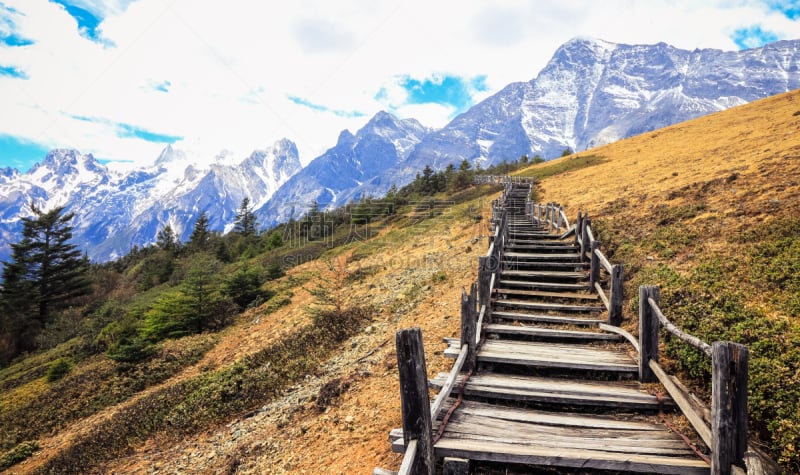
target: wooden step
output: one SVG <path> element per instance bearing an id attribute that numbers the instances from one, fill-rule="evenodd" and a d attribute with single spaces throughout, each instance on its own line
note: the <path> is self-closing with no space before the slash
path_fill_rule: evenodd
<path id="1" fill-rule="evenodd" d="M 589 263 L 581 263 L 576 261 L 572 262 L 560 262 L 555 260 L 549 261 L 542 260 L 538 261 L 510 260 L 504 260 L 502 263 L 504 269 L 515 270 L 542 268 L 548 268 L 552 270 L 569 269 L 578 270 L 589 269 Z"/>
<path id="2" fill-rule="evenodd" d="M 607 319 L 583 317 L 577 316 L 549 315 L 526 313 L 508 311 L 494 310 L 491 313 L 492 317 L 507 320 L 513 320 L 521 322 L 545 323 L 556 324 L 579 325 L 597 325 L 600 323 L 606 323 Z"/>
<path id="3" fill-rule="evenodd" d="M 545 328 L 533 326 L 508 325 L 504 324 L 489 324 L 484 328 L 484 332 L 488 334 L 495 334 L 511 336 L 523 336 L 541 339 L 573 340 L 578 341 L 620 341 L 622 337 L 618 335 L 610 333 L 556 329 L 552 328 Z"/>
<path id="4" fill-rule="evenodd" d="M 553 282 L 527 281 L 506 279 L 502 279 L 499 281 L 499 285 L 518 287 L 566 290 L 590 290 L 591 288 L 588 283 L 565 283 Z"/>
<path id="5" fill-rule="evenodd" d="M 510 270 L 501 271 L 501 277 L 506 277 L 510 276 L 515 277 L 538 278 L 567 279 L 582 279 L 588 277 L 588 272 L 549 271 L 536 271 Z"/>
<path id="6" fill-rule="evenodd" d="M 512 295 L 522 295 L 538 297 L 545 297 L 561 299 L 593 300 L 598 300 L 599 298 L 598 294 L 588 293 L 558 292 L 527 290 L 500 288 L 495 288 L 495 292 L 499 294 Z"/>
<path id="7" fill-rule="evenodd" d="M 566 344 L 547 342 L 537 342 L 506 340 L 485 340 L 477 352 L 477 362 L 513 364 L 534 368 L 557 368 L 567 370 L 586 370 L 625 374 L 630 376 L 638 375 L 638 364 L 625 352 L 615 348 L 594 346 L 583 344 Z M 448 341 L 448 348 L 444 350 L 444 357 L 457 358 L 460 353 L 460 341 L 454 339 Z"/>
<path id="8" fill-rule="evenodd" d="M 599 407 L 609 406 L 621 410 L 645 410 L 674 409 L 674 404 L 671 398 L 664 396 L 660 402 L 655 395 L 648 393 L 643 385 L 635 381 L 605 381 L 601 382 L 503 374 L 481 372 L 472 375 L 463 389 L 464 396 L 480 397 L 505 400 Z M 439 373 L 435 379 L 429 381 L 429 385 L 436 389 L 441 389 L 449 373 Z M 456 396 L 465 376 L 461 374 L 457 379 L 457 383 L 452 390 Z"/>
<path id="9" fill-rule="evenodd" d="M 568 247 L 572 246 L 576 246 L 574 241 L 567 241 L 556 239 L 552 239 L 552 235 L 548 235 L 548 239 L 518 239 L 510 238 L 508 244 L 513 245 L 517 244 L 543 246 L 541 245 L 563 246 Z"/>
<path id="10" fill-rule="evenodd" d="M 605 307 L 601 306 L 595 306 L 557 303 L 534 301 L 510 299 L 492 299 L 491 302 L 496 306 L 519 308 L 523 308 L 542 311 L 573 312 L 583 312 L 588 313 L 605 311 Z"/>
<path id="11" fill-rule="evenodd" d="M 710 466 L 693 452 L 679 436 L 666 429 L 661 423 L 643 418 L 631 421 L 629 416 L 566 414 L 530 409 L 496 406 L 464 400 L 454 411 L 439 440 L 434 447 L 435 457 L 455 457 L 473 460 L 571 468 L 608 470 L 668 474 L 710 474 Z M 393 449 L 397 442 L 402 447 L 402 431 L 392 431 Z M 438 422 L 433 430 L 438 430 Z"/>
<path id="12" fill-rule="evenodd" d="M 541 253 L 521 252 L 509 251 L 503 253 L 503 258 L 522 260 L 562 260 L 566 261 L 570 260 L 580 260 L 580 253 Z"/>

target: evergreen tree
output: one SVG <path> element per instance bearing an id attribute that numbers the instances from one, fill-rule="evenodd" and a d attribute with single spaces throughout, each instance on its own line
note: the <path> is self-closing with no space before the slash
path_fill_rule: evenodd
<path id="1" fill-rule="evenodd" d="M 63 214 L 63 206 L 45 213 L 31 203 L 34 216 L 22 218 L 22 241 L 12 245 L 12 261 L 4 263 L 0 293 L 5 309 L 12 311 L 12 336 L 16 341 L 16 350 L 23 351 L 33 349 L 33 337 L 51 320 L 55 312 L 69 306 L 79 297 L 89 294 L 91 290 L 91 282 L 88 276 L 89 261 L 76 246 L 68 242 L 72 237 L 72 228 L 69 224 L 75 213 Z"/>
<path id="2" fill-rule="evenodd" d="M 237 213 L 234 228 L 234 232 L 235 232 L 244 236 L 256 236 L 256 218 L 254 213 L 250 206 L 249 198 L 245 197 L 242 201 L 239 209 Z"/>
<path id="3" fill-rule="evenodd" d="M 205 211 L 203 211 L 196 221 L 189 241 L 189 246 L 192 251 L 207 251 L 210 245 L 211 233 L 209 229 L 209 220 Z"/>
<path id="4" fill-rule="evenodd" d="M 168 223 L 157 235 L 157 240 L 156 242 L 157 246 L 163 250 L 172 252 L 178 250 L 179 244 L 176 234 Z"/>

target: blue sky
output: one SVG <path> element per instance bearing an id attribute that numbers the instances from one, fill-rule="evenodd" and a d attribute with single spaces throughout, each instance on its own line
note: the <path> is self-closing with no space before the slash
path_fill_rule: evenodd
<path id="1" fill-rule="evenodd" d="M 165 145 L 172 144 L 200 162 L 213 160 L 223 149 L 239 159 L 284 137 L 295 141 L 305 163 L 333 145 L 342 129 L 357 130 L 382 109 L 404 118 L 413 117 L 429 127 L 439 127 L 511 82 L 534 79 L 559 45 L 578 35 L 629 44 L 668 43 L 680 48 L 746 49 L 800 36 L 800 0 L 730 0 L 720 1 L 661 0 L 551 1 L 505 0 L 442 0 L 435 2 L 416 0 L 297 0 L 290 2 L 163 0 L 0 0 L 0 150 L 0 167 L 12 166 L 24 171 L 55 147 L 70 147 L 106 160 L 145 165 L 153 162 Z"/>

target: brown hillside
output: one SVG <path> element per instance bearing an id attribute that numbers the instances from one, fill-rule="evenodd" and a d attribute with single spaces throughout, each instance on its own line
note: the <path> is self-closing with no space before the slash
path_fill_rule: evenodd
<path id="1" fill-rule="evenodd" d="M 442 358 L 443 338 L 459 334 L 459 294 L 477 275 L 477 257 L 486 251 L 486 210 L 494 194 L 472 203 L 485 219 L 477 225 L 466 206 L 452 206 L 444 217 L 422 226 L 386 230 L 380 238 L 331 251 L 332 255 L 347 259 L 348 281 L 347 295 L 351 302 L 375 305 L 373 320 L 302 381 L 259 409 L 202 432 L 188 435 L 160 434 L 135 445 L 122 457 L 96 468 L 98 473 L 132 473 L 369 474 L 375 466 L 397 469 L 401 458 L 389 450 L 388 431 L 400 425 L 399 393 L 394 350 L 394 331 L 420 325 L 424 334 L 429 374 L 449 369 L 451 362 Z M 525 175 L 546 176 L 536 188 L 540 201 L 561 203 L 572 222 L 579 211 L 589 212 L 613 261 L 626 263 L 626 295 L 633 295 L 636 286 L 658 273 L 647 270 L 662 265 L 691 276 L 692 269 L 712 258 L 731 259 L 748 250 L 747 233 L 800 217 L 800 92 L 794 91 L 529 168 Z M 221 334 L 220 343 L 193 367 L 163 384 L 168 385 L 232 363 L 258 350 L 280 331 L 304 325 L 310 318 L 304 310 L 311 300 L 300 284 L 291 287 L 292 304 L 268 315 L 255 311 Z M 40 443 L 42 450 L 9 473 L 31 473 L 92 428 L 102 429 L 103 421 L 124 409 L 125 403 L 74 424 Z M 741 284 L 743 294 L 767 319 L 797 319 L 741 267 L 729 275 Z M 798 461 L 797 419 L 759 431 L 777 434 L 771 448 L 787 465 Z M 282 281 L 288 286 L 325 271 L 319 261 L 296 266 Z M 785 384 L 800 383 L 800 367 L 788 368 Z M 627 327 L 635 319 L 635 301 L 625 306 Z"/>

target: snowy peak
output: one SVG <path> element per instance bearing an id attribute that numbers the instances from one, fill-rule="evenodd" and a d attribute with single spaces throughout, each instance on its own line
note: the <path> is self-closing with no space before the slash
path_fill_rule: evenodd
<path id="1" fill-rule="evenodd" d="M 312 161 L 302 170 L 280 187 L 267 204 L 257 211 L 262 215 L 265 223 L 269 225 L 299 217 L 314 203 L 323 207 L 336 207 L 363 196 L 382 196 L 394 182 L 391 178 L 392 171 L 406 159 L 414 148 L 431 131 L 412 119 L 401 120 L 389 113 L 380 111 L 354 134 L 347 130 L 341 132 L 336 145 Z"/>
<path id="2" fill-rule="evenodd" d="M 418 169 L 429 163 L 437 169 L 464 159 L 483 165 L 535 155 L 550 159 L 560 156 L 564 149 L 581 150 L 659 128 L 800 87 L 800 40 L 776 42 L 757 49 L 729 52 L 711 49 L 685 51 L 663 43 L 652 45 L 626 45 L 588 38 L 574 38 L 557 49 L 549 62 L 534 79 L 525 83 L 513 83 L 454 119 L 450 124 L 426 137 L 410 155 L 409 164 Z"/>

